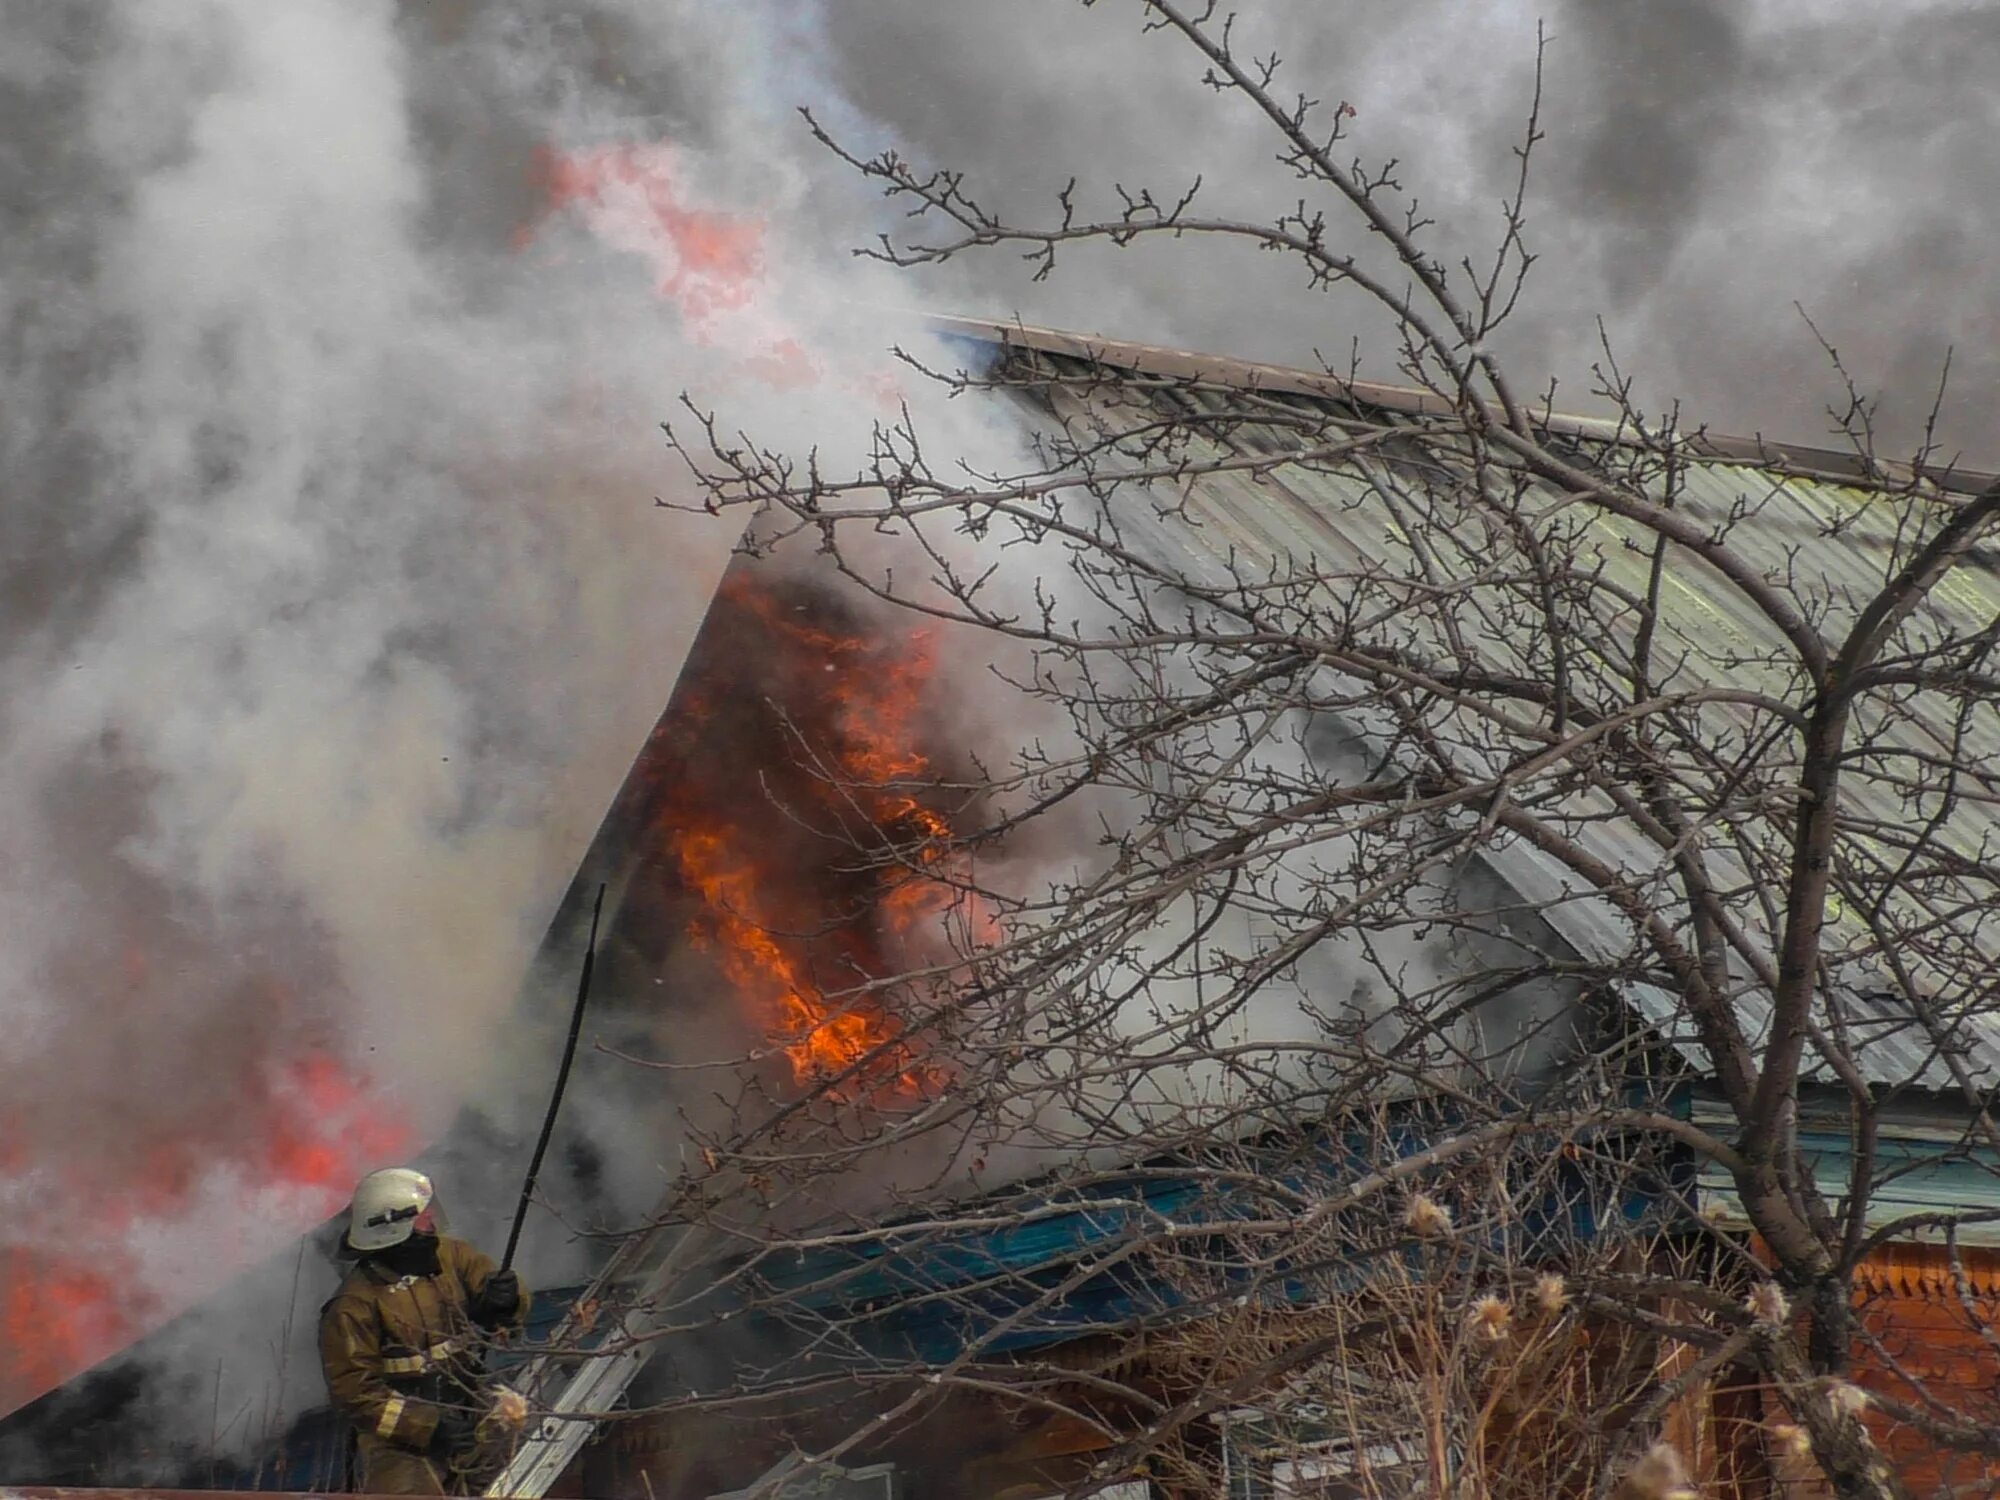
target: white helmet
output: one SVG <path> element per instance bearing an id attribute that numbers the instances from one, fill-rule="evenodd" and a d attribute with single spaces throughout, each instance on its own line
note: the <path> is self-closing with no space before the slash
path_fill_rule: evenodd
<path id="1" fill-rule="evenodd" d="M 436 1207 L 434 1184 L 425 1174 L 408 1168 L 390 1168 L 370 1173 L 359 1182 L 353 1196 L 347 1240 L 353 1249 L 362 1253 L 377 1251 L 402 1243 L 418 1231 L 442 1232 L 441 1211 Z"/>

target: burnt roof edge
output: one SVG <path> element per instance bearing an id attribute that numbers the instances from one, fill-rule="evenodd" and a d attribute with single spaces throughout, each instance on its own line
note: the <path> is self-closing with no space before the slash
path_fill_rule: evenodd
<path id="1" fill-rule="evenodd" d="M 932 313 L 925 322 L 939 334 L 1071 357 L 1134 373 L 1280 393 L 1338 399 L 1411 415 L 1443 414 L 1452 408 L 1442 397 L 1422 389 L 1340 377 L 1297 368 L 995 320 Z M 2000 474 L 1951 466 L 1914 466 L 1905 462 L 1876 460 L 1872 467 L 1853 451 L 1717 434 L 1698 429 L 1685 435 L 1701 458 L 1751 466 L 1783 475 L 1890 492 L 1926 483 L 1950 494 L 1975 495 L 2000 482 Z M 1599 442 L 1633 443 L 1629 423 L 1556 413 L 1537 421 L 1550 434 Z"/>

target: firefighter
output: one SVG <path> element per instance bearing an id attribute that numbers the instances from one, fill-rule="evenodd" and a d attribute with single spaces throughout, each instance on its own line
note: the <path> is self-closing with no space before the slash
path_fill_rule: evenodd
<path id="1" fill-rule="evenodd" d="M 484 1485 L 496 1469 L 491 1421 L 482 1433 L 489 1393 L 484 1389 L 484 1346 L 491 1331 L 520 1325 L 529 1299 L 515 1274 L 463 1241 L 449 1237 L 431 1179 L 416 1170 L 397 1168 L 370 1173 L 355 1188 L 344 1244 L 358 1262 L 321 1313 L 320 1352 L 331 1399 L 356 1430 L 360 1490 L 380 1494 L 471 1494 Z"/>

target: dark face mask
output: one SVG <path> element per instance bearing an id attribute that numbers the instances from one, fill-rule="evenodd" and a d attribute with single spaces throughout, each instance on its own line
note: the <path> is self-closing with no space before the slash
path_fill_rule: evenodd
<path id="1" fill-rule="evenodd" d="M 396 1276 L 414 1276 L 425 1277 L 438 1274 L 441 1268 L 437 1235 L 414 1233 L 402 1242 L 371 1254 L 370 1259 Z"/>

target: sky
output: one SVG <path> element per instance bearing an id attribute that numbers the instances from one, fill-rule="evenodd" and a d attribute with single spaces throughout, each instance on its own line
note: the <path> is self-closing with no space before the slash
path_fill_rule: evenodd
<path id="1" fill-rule="evenodd" d="M 852 146 L 963 172 L 973 196 L 1028 219 L 1073 176 L 1087 204 L 1143 182 L 1174 195 L 1197 173 L 1214 210 L 1269 217 L 1298 198 L 1265 124 L 1207 90 L 1186 46 L 1142 29 L 1138 0 L 593 1 L 559 8 L 517 0 L 0 0 L 0 985 L 0 1299 L 35 1295 L 56 1231 L 35 1205 L 82 1202 L 94 1235 L 60 1245 L 131 1258 L 148 1317 L 212 1288 L 218 1242 L 272 1249 L 325 1210 L 353 1172 L 432 1134 L 463 1097 L 513 1096 L 540 1034 L 515 1024 L 519 974 L 584 842 L 667 691 L 732 537 L 653 506 L 678 483 L 655 426 L 687 389 L 780 451 L 853 460 L 883 407 L 884 346 L 923 312 L 967 313 L 1288 363 L 1327 358 L 1395 378 L 1370 318 L 1267 254 L 1182 241 L 1069 255 L 1039 284 L 1009 250 L 906 276 L 852 253 L 905 221 L 806 133 L 803 106 Z M 1797 302 L 1882 400 L 1887 440 L 1911 443 L 1948 347 L 1956 350 L 1942 443 L 1991 463 L 2000 214 L 2000 10 L 1946 0 L 1548 0 L 1264 0 L 1241 7 L 1245 45 L 1282 53 L 1290 86 L 1352 105 L 1350 149 L 1398 164 L 1444 260 L 1491 250 L 1544 25 L 1547 80 L 1529 241 L 1544 258 L 1502 349 L 1520 382 L 1587 412 L 1599 317 L 1643 397 L 1724 431 L 1819 439 L 1833 388 Z M 953 442 L 992 442 L 963 412 L 933 414 Z M 611 176 L 565 198 L 559 162 Z"/>

